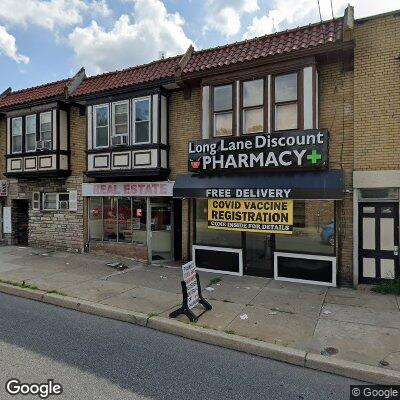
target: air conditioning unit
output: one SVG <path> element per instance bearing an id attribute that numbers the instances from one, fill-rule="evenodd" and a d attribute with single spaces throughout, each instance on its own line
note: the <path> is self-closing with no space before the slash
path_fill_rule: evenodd
<path id="1" fill-rule="evenodd" d="M 128 135 L 126 134 L 120 134 L 122 135 L 117 135 L 113 136 L 111 140 L 112 140 L 112 145 L 115 146 L 121 146 L 128 145 Z"/>
<path id="2" fill-rule="evenodd" d="M 67 201 L 60 201 L 59 204 L 59 209 L 63 209 L 64 210 L 69 209 L 69 202 Z"/>
<path id="3" fill-rule="evenodd" d="M 51 150 L 51 141 L 45 140 L 41 140 L 36 142 L 36 149 L 39 151 L 47 150 Z"/>

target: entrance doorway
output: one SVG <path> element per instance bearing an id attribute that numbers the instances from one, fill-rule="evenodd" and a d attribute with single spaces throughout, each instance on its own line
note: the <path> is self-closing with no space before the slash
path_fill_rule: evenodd
<path id="1" fill-rule="evenodd" d="M 151 259 L 153 261 L 168 261 L 173 260 L 173 245 L 172 206 L 163 204 L 158 205 L 156 204 L 151 204 L 150 207 L 151 212 L 150 213 L 150 237 Z"/>
<path id="2" fill-rule="evenodd" d="M 359 277 L 360 283 L 374 283 L 383 280 L 395 279 L 399 277 L 399 258 L 398 254 L 399 234 L 399 214 L 398 203 L 368 203 L 359 203 Z"/>
<path id="3" fill-rule="evenodd" d="M 268 277 L 273 277 L 274 274 L 273 261 L 274 234 L 269 234 L 255 233 L 245 232 L 245 273 L 248 275 Z"/>
<path id="4" fill-rule="evenodd" d="M 13 229 L 15 236 L 15 240 L 18 245 L 28 246 L 28 237 L 29 215 L 29 200 L 13 200 Z"/>

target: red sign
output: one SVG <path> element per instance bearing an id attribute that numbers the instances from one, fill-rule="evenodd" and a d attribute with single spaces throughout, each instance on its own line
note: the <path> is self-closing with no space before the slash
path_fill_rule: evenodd
<path id="1" fill-rule="evenodd" d="M 82 186 L 82 194 L 84 197 L 105 196 L 122 196 L 151 197 L 161 197 L 163 196 L 172 197 L 172 191 L 174 183 L 175 182 L 166 181 L 162 182 L 145 182 L 125 183 L 121 182 L 115 183 L 84 183 Z"/>
<path id="2" fill-rule="evenodd" d="M 136 217 L 142 217 L 143 213 L 143 210 L 141 209 L 137 209 L 136 212 Z"/>

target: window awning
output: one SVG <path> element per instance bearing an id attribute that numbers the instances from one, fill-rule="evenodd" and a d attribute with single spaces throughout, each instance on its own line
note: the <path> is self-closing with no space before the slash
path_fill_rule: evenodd
<path id="1" fill-rule="evenodd" d="M 267 198 L 274 198 L 285 197 L 293 199 L 309 199 L 338 200 L 343 199 L 344 193 L 344 176 L 342 170 L 327 170 L 327 171 L 268 173 L 236 174 L 214 175 L 204 175 L 190 174 L 177 176 L 173 190 L 173 197 L 180 198 L 193 198 L 224 197 L 219 194 L 207 192 L 208 189 L 228 189 L 226 197 Z M 282 193 L 288 196 L 281 196 Z"/>

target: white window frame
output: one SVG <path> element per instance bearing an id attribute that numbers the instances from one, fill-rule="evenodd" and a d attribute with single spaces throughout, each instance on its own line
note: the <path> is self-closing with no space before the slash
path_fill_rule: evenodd
<path id="1" fill-rule="evenodd" d="M 52 143 L 53 128 L 52 125 L 53 124 L 52 117 L 52 111 L 47 111 L 39 114 L 39 133 L 40 141 L 46 141 Z M 50 140 L 47 140 L 43 139 L 42 134 L 42 116 L 47 115 L 45 114 L 49 114 L 50 116 Z"/>
<path id="2" fill-rule="evenodd" d="M 20 154 L 22 153 L 23 145 L 23 123 L 22 117 L 14 117 L 16 118 L 11 118 L 10 131 L 11 129 L 11 153 L 14 154 Z M 14 135 L 13 126 L 13 121 L 18 119 L 21 120 L 21 133 L 18 135 Z M 20 136 L 21 138 L 21 149 L 18 151 L 14 151 L 13 146 L 14 141 L 13 139 L 14 137 L 18 137 Z"/>
<path id="3" fill-rule="evenodd" d="M 113 137 L 117 136 L 128 135 L 129 137 L 130 127 L 130 113 L 129 100 L 125 100 L 123 101 L 113 102 L 112 105 L 112 135 Z M 122 134 L 117 134 L 116 131 L 115 126 L 116 128 L 115 119 L 115 107 L 122 104 L 126 104 L 127 106 L 127 132 Z"/>
<path id="4" fill-rule="evenodd" d="M 131 104 L 132 112 L 132 119 L 131 117 L 132 125 L 132 143 L 135 144 L 151 144 L 152 142 L 152 119 L 151 106 L 152 108 L 151 96 L 143 96 L 145 97 L 141 97 L 132 99 L 132 106 Z M 145 142 L 137 142 L 136 139 L 136 102 L 140 101 L 144 101 L 142 100 L 147 100 L 149 105 L 149 121 L 148 119 L 149 125 L 149 140 Z"/>
<path id="5" fill-rule="evenodd" d="M 37 138 L 36 140 L 37 134 L 37 114 L 31 114 L 25 116 L 25 150 L 27 153 L 31 152 L 35 152 L 37 149 L 36 142 L 37 144 Z M 28 134 L 27 129 L 28 124 L 27 123 L 28 118 L 32 118 L 30 117 L 34 117 L 35 125 L 35 132 L 33 133 Z M 35 148 L 31 150 L 29 150 L 27 146 L 28 142 L 27 138 L 28 138 L 29 135 L 35 135 Z"/>
<path id="6" fill-rule="evenodd" d="M 109 103 L 103 103 L 105 104 L 101 104 L 93 106 L 93 141 L 94 147 L 95 149 L 104 148 L 109 148 L 110 144 L 110 107 Z M 103 107 L 107 107 L 108 116 L 107 133 L 107 145 L 102 146 L 98 146 L 97 143 L 97 115 L 96 110 Z M 102 126 L 100 127 L 104 127 L 106 126 Z"/>
<path id="7" fill-rule="evenodd" d="M 56 211 L 61 209 L 61 210 L 69 210 L 69 206 L 67 209 L 62 209 L 60 207 L 60 195 L 68 195 L 68 204 L 69 202 L 69 192 L 46 192 L 48 193 L 43 193 L 42 200 L 42 209 L 45 211 Z M 49 195 L 55 195 L 56 197 L 56 208 L 45 208 L 46 197 Z"/>
<path id="8" fill-rule="evenodd" d="M 285 131 L 296 130 L 300 129 L 299 118 L 300 106 L 304 106 L 304 98 L 302 101 L 299 94 L 299 86 L 300 82 L 299 77 L 299 71 L 294 71 L 292 72 L 284 73 L 275 75 L 273 79 L 274 91 L 274 95 L 272 101 L 274 112 L 274 131 L 278 132 Z M 276 79 L 284 76 L 288 76 L 291 75 L 296 75 L 296 87 L 297 91 L 295 100 L 281 101 L 276 101 Z M 277 129 L 277 108 L 281 106 L 286 106 L 296 104 L 296 113 L 297 119 L 295 128 L 285 128 Z M 304 88 L 301 89 L 304 90 Z"/>
<path id="9" fill-rule="evenodd" d="M 212 94 L 211 99 L 212 119 L 213 117 L 212 126 L 212 137 L 231 137 L 235 136 L 234 126 L 235 122 L 235 114 L 234 116 L 235 110 L 235 84 L 232 82 L 223 84 L 213 85 L 211 91 Z M 214 107 L 215 89 L 219 87 L 223 87 L 226 86 L 231 86 L 232 90 L 232 96 L 231 100 L 232 104 L 230 109 L 225 109 L 216 111 Z M 232 118 L 231 133 L 227 135 L 216 135 L 216 115 L 225 115 L 231 114 Z"/>

